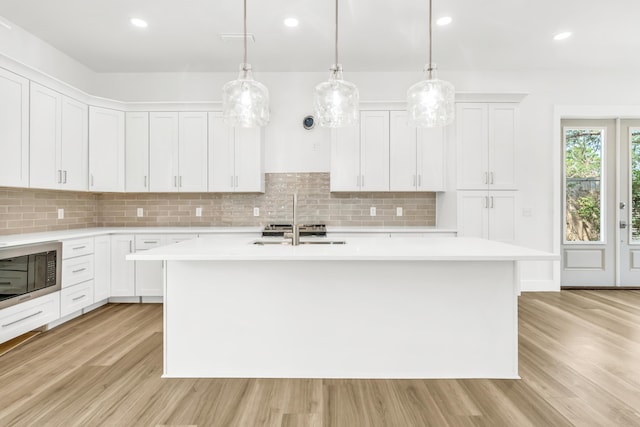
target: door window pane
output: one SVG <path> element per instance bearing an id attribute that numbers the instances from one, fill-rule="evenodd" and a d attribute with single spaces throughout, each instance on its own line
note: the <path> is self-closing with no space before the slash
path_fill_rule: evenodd
<path id="1" fill-rule="evenodd" d="M 632 241 L 636 242 L 640 241 L 640 129 L 631 129 L 630 135 L 631 143 L 631 211 Z"/>
<path id="2" fill-rule="evenodd" d="M 601 188 L 603 161 L 604 129 L 587 129 L 565 128 L 565 217 L 566 221 L 565 238 L 567 242 L 598 242 L 604 240 L 601 232 L 602 226 L 601 211 L 602 201 Z"/>

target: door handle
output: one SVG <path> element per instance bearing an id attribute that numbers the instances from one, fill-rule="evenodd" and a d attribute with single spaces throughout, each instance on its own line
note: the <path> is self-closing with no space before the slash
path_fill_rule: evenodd
<path id="1" fill-rule="evenodd" d="M 627 224 L 626 221 L 620 221 L 619 226 L 620 229 L 625 229 L 627 228 Z"/>

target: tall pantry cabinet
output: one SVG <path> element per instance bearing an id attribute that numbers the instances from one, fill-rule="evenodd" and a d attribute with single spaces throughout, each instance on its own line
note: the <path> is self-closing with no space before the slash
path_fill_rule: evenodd
<path id="1" fill-rule="evenodd" d="M 457 191 L 458 232 L 460 236 L 478 237 L 510 243 L 515 243 L 517 190 L 516 169 L 516 143 L 518 135 L 518 103 L 458 103 L 456 107 L 456 136 L 458 157 L 457 168 Z"/>
<path id="2" fill-rule="evenodd" d="M 0 186 L 28 187 L 29 183 L 29 80 L 0 68 L 0 140 L 2 144 L 2 154 L 0 158 Z"/>

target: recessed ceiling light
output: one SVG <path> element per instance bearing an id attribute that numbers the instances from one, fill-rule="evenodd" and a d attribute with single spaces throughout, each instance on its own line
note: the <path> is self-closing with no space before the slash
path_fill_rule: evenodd
<path id="1" fill-rule="evenodd" d="M 452 18 L 447 16 L 448 17 L 443 17 L 439 18 L 436 22 L 436 24 L 440 26 L 444 26 L 449 24 L 452 22 Z"/>
<path id="2" fill-rule="evenodd" d="M 146 28 L 148 27 L 148 23 L 144 20 L 137 18 L 132 18 L 131 20 L 130 18 L 130 23 L 135 26 L 139 28 Z"/>
<path id="3" fill-rule="evenodd" d="M 560 33 L 559 33 L 554 36 L 554 40 L 563 40 L 568 38 L 572 36 L 572 33 L 570 32 L 562 32 Z"/>
<path id="4" fill-rule="evenodd" d="M 284 20 L 284 25 L 291 28 L 296 27 L 299 25 L 299 20 L 295 18 L 291 17 Z"/>

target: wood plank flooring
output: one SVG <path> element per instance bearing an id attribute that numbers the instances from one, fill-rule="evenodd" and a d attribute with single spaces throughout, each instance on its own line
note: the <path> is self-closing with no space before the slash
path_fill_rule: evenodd
<path id="1" fill-rule="evenodd" d="M 553 293 L 525 293 L 520 299 L 520 380 L 378 380 L 162 379 L 162 306 L 154 304 L 138 305 L 110 304 L 36 337 L 0 358 L 0 426 L 314 426 L 374 427 L 379 426 L 640 426 L 640 291 L 598 291 L 588 290 Z"/>

